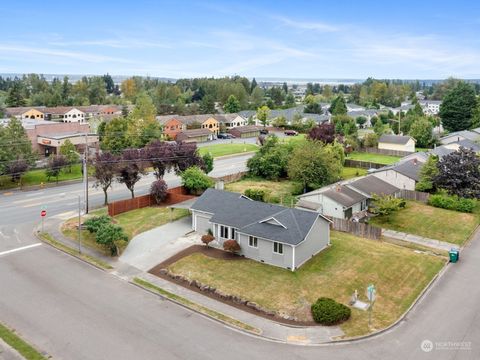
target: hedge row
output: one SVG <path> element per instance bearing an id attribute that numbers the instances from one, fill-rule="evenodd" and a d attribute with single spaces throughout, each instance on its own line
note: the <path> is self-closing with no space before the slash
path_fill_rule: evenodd
<path id="1" fill-rule="evenodd" d="M 461 212 L 472 213 L 476 205 L 476 200 L 463 198 L 456 196 L 451 196 L 443 194 L 436 194 L 430 196 L 428 200 L 428 204 L 435 207 L 447 209 Z"/>

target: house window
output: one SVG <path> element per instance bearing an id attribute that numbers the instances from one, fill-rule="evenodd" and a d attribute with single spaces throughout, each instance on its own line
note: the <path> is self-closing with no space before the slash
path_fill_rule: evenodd
<path id="1" fill-rule="evenodd" d="M 235 239 L 236 237 L 235 230 L 234 228 L 230 228 L 231 232 L 231 236 L 230 237 L 231 239 Z"/>
<path id="2" fill-rule="evenodd" d="M 248 245 L 251 247 L 257 248 L 258 246 L 258 239 L 256 237 L 250 236 L 249 235 L 249 240 Z"/>
<path id="3" fill-rule="evenodd" d="M 221 225 L 220 228 L 220 237 L 223 238 L 227 239 L 228 237 L 228 227 Z"/>
<path id="4" fill-rule="evenodd" d="M 212 128 L 214 126 L 211 124 L 209 124 L 209 128 Z"/>
<path id="5" fill-rule="evenodd" d="M 273 252 L 277 254 L 283 254 L 283 245 L 282 243 L 274 242 L 273 245 Z"/>

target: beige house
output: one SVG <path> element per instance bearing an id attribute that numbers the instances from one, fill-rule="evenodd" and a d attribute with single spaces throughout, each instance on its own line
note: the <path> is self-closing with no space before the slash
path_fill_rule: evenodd
<path id="1" fill-rule="evenodd" d="M 67 123 L 76 122 L 82 123 L 86 122 L 86 113 L 74 107 L 55 107 L 53 108 L 49 108 L 45 109 L 45 119 L 54 121 L 67 122 Z"/>
<path id="2" fill-rule="evenodd" d="M 378 149 L 391 150 L 398 151 L 411 152 L 415 152 L 415 141 L 412 137 L 408 136 L 392 135 L 388 135 L 384 134 L 379 138 L 378 145 Z"/>

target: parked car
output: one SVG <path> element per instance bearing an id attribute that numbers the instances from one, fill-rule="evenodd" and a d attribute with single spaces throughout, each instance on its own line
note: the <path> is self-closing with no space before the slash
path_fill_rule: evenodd
<path id="1" fill-rule="evenodd" d="M 217 136 L 218 139 L 234 139 L 235 137 L 234 135 L 227 133 L 219 133 Z"/>
<path id="2" fill-rule="evenodd" d="M 269 130 L 264 128 L 260 130 L 260 134 L 265 135 L 267 135 L 269 132 Z"/>
<path id="3" fill-rule="evenodd" d="M 294 130 L 285 130 L 284 133 L 286 136 L 294 136 L 298 135 L 298 132 Z"/>

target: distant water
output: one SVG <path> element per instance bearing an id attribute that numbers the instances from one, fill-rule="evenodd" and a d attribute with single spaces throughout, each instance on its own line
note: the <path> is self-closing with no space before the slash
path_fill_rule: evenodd
<path id="1" fill-rule="evenodd" d="M 315 83 L 333 85 L 338 85 L 340 84 L 349 85 L 357 83 L 361 83 L 365 81 L 365 79 L 339 79 L 317 78 L 292 78 L 260 77 L 255 79 L 257 82 L 276 83 L 282 83 L 286 82 L 288 84 L 298 84 L 300 85 L 310 83 Z"/>

